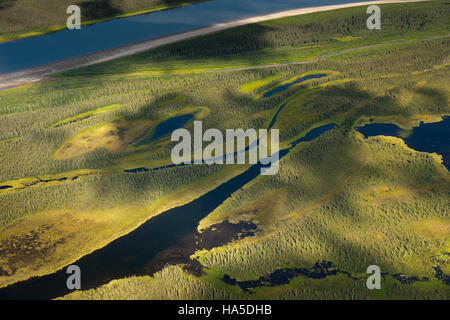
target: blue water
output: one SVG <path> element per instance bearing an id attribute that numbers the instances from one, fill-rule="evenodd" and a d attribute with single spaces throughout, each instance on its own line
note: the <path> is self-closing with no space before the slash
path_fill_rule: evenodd
<path id="1" fill-rule="evenodd" d="M 317 0 L 313 1 L 301 0 L 249 0 L 245 1 L 239 0 L 217 0 L 198 4 L 131 17 L 104 22 L 89 26 L 84 26 L 79 30 L 66 30 L 50 34 L 18 40 L 0 44 L 0 74 L 12 72 L 108 49 L 137 42 L 223 22 L 299 8 L 336 4 L 341 4 L 354 2 L 354 0 Z"/>
<path id="2" fill-rule="evenodd" d="M 419 126 L 413 128 L 412 132 L 407 138 L 402 138 L 409 147 L 418 151 L 432 153 L 436 153 L 442 156 L 444 166 L 450 171 L 450 116 L 444 116 L 441 122 L 427 123 L 421 122 Z M 372 136 L 381 135 L 399 137 L 400 128 L 393 124 L 371 123 L 361 127 L 355 127 L 355 129 L 363 134 L 366 138 Z"/>
<path id="3" fill-rule="evenodd" d="M 338 125 L 334 123 L 330 123 L 313 129 L 306 134 L 305 136 L 298 139 L 291 143 L 291 147 L 293 148 L 302 142 L 307 142 L 312 140 L 318 137 L 324 133 L 332 129 Z"/>
<path id="4" fill-rule="evenodd" d="M 277 93 L 283 92 L 284 91 L 288 89 L 292 86 L 306 81 L 312 79 L 316 79 L 321 78 L 327 76 L 327 74 L 321 73 L 319 74 L 315 74 L 307 75 L 303 77 L 301 77 L 293 81 L 283 85 L 281 85 L 265 93 L 263 96 L 265 98 L 269 97 Z"/>
<path id="5" fill-rule="evenodd" d="M 192 119 L 195 116 L 192 114 L 186 114 L 184 115 L 176 116 L 168 119 L 158 124 L 153 132 L 148 133 L 144 134 L 145 137 L 136 144 L 139 145 L 143 145 L 151 143 L 157 140 L 166 135 L 171 133 L 175 130 L 184 127 L 188 121 Z"/>
<path id="6" fill-rule="evenodd" d="M 192 114 L 186 114 L 184 115 L 176 116 L 169 119 L 158 124 L 152 137 L 152 141 L 158 140 L 160 138 L 166 135 L 179 128 L 183 128 L 185 124 L 195 116 Z"/>
<path id="7" fill-rule="evenodd" d="M 368 137 L 379 135 L 392 136 L 398 137 L 400 130 L 400 129 L 397 125 L 386 123 L 370 123 L 372 124 L 367 124 L 361 127 L 355 127 L 356 130 L 361 133 L 367 138 Z"/>
<path id="8" fill-rule="evenodd" d="M 270 123 L 267 129 L 268 130 L 270 130 L 272 128 L 276 121 L 278 117 L 278 116 L 282 110 L 283 110 L 287 103 L 283 103 L 285 104 L 281 105 L 275 114 Z"/>

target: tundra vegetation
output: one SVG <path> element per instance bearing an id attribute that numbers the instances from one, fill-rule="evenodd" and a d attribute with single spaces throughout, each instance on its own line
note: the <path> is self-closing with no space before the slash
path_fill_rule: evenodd
<path id="1" fill-rule="evenodd" d="M 321 299 L 368 299 L 386 298 L 449 299 L 448 285 L 435 277 L 436 266 L 447 276 L 450 272 L 449 174 L 439 155 L 413 151 L 399 138 L 379 136 L 366 139 L 353 128 L 370 120 L 395 123 L 407 132 L 421 121 L 434 122 L 449 113 L 449 7 L 445 0 L 420 3 L 381 6 L 384 18 L 382 30 L 366 30 L 366 9 L 354 8 L 281 19 L 238 28 L 167 46 L 129 57 L 60 74 L 57 79 L 0 92 L 0 152 L 2 156 L 0 186 L 11 186 L 0 191 L 0 286 L 54 271 L 130 231 L 153 216 L 198 197 L 246 169 L 247 165 L 197 165 L 148 172 L 126 173 L 124 169 L 157 167 L 171 163 L 170 152 L 174 144 L 168 135 L 156 140 L 148 139 L 158 124 L 171 117 L 189 113 L 202 120 L 204 128 L 266 128 L 280 105 L 286 104 L 273 127 L 280 129 L 280 149 L 287 146 L 313 128 L 328 123 L 337 123 L 337 127 L 311 142 L 301 143 L 280 161 L 279 172 L 273 176 L 260 176 L 235 193 L 199 224 L 199 231 L 222 221 L 251 221 L 258 225 L 257 234 L 220 247 L 196 252 L 192 257 L 204 265 L 205 275 L 196 278 L 180 266 L 168 266 L 153 275 L 115 280 L 97 289 L 75 292 L 65 297 L 69 299 L 223 299 L 234 298 Z M 279 269 L 311 267 L 319 260 L 332 261 L 337 268 L 355 275 L 357 281 L 342 274 L 315 279 L 298 276 L 285 285 L 257 288 L 251 295 L 220 280 L 225 274 L 239 281 L 255 280 Z M 366 267 L 375 263 L 386 273 L 381 290 L 368 290 L 365 285 Z M 275 87 L 311 73 L 327 73 L 326 77 L 310 80 L 266 98 L 264 94 Z M 228 67 L 248 66 L 300 60 L 310 62 L 249 70 L 216 70 Z M 430 279 L 404 285 L 394 278 L 395 273 Z M 371 44 L 380 44 L 319 58 L 325 54 Z M 193 120 L 184 125 L 192 132 Z M 105 112 L 94 112 L 113 105 Z"/>

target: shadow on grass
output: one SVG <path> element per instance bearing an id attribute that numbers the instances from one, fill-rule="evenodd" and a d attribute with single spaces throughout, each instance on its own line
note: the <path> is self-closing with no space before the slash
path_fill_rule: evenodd
<path id="1" fill-rule="evenodd" d="M 79 4 L 82 13 L 83 19 L 88 20 L 102 19 L 103 18 L 117 15 L 123 12 L 111 4 L 111 0 L 94 0 L 92 1 L 86 1 Z"/>

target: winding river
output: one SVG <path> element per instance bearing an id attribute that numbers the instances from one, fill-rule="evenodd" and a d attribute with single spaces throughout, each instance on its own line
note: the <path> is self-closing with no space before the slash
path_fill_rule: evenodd
<path id="1" fill-rule="evenodd" d="M 13 41 L 0 44 L 0 74 L 8 73 L 133 43 L 194 29 L 218 23 L 293 9 L 325 5 L 351 3 L 355 0 L 319 0 L 315 1 L 297 0 L 282 0 L 278 1 L 264 0 L 241 1 L 237 0 L 217 0 L 159 12 L 108 21 L 85 27 L 77 31 L 67 30 L 50 34 Z M 219 206 L 235 192 L 260 175 L 261 163 L 259 163 L 252 166 L 244 172 L 198 198 L 184 205 L 171 209 L 148 220 L 135 230 L 113 241 L 104 247 L 93 252 L 73 263 L 82 269 L 82 286 L 84 290 L 97 287 L 112 280 L 133 275 L 146 275 L 153 271 L 152 259 L 160 252 L 169 248 L 180 239 L 195 231 L 200 221 Z M 45 276 L 32 278 L 0 289 L 0 299 L 51 299 L 70 293 L 66 286 L 67 275 L 65 267 L 56 272 Z M 280 159 L 290 152 L 299 143 L 310 141 L 334 128 L 336 124 L 327 124 L 311 130 L 306 135 L 292 143 L 290 147 L 279 152 Z M 275 115 L 269 127 L 273 125 L 284 104 Z M 139 168 L 128 172 L 149 171 Z M 427 130 L 427 126 L 421 124 L 422 130 Z M 448 118 L 444 118 L 444 124 L 448 125 Z M 11 186 L 2 186 L 6 189 Z M 413 132 L 411 140 L 415 137 Z"/>
<path id="2" fill-rule="evenodd" d="M 79 30 L 67 30 L 8 42 L 0 43 L 0 74 L 5 74 L 93 53 L 135 43 L 146 40 L 183 32 L 220 23 L 275 13 L 288 10 L 329 5 L 345 4 L 355 2 L 355 0 L 281 0 L 277 1 L 267 0 L 215 0 L 162 11 L 119 19 L 112 20 L 83 27 Z M 359 2 L 366 2 L 369 0 L 359 0 Z"/>

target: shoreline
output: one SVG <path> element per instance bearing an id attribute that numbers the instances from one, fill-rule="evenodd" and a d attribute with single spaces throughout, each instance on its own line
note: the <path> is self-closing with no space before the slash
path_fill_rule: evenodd
<path id="1" fill-rule="evenodd" d="M 362 6 L 367 6 L 377 4 L 393 4 L 430 1 L 428 0 L 382 0 L 380 1 L 358 2 L 345 4 L 321 6 L 306 8 L 294 9 L 271 14 L 236 20 L 212 25 L 169 35 L 142 41 L 97 52 L 61 61 L 51 63 L 11 73 L 0 75 L 0 91 L 17 87 L 41 81 L 53 74 L 58 73 L 72 69 L 83 67 L 108 61 L 127 56 L 184 40 L 206 35 L 216 32 L 251 24 L 288 17 L 326 11 Z"/>

